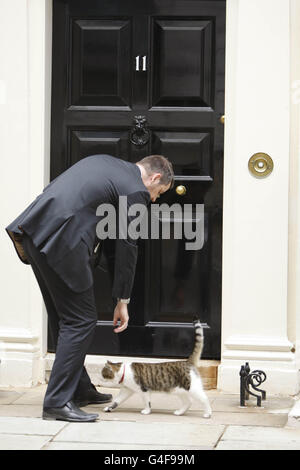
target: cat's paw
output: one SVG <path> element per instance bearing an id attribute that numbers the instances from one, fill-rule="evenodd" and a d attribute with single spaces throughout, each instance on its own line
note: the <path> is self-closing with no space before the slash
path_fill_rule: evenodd
<path id="1" fill-rule="evenodd" d="M 151 414 L 151 409 L 143 409 L 141 412 L 141 414 L 147 415 Z"/>
<path id="2" fill-rule="evenodd" d="M 111 412 L 112 411 L 112 407 L 111 406 L 107 406 L 102 410 L 105 412 Z"/>
<path id="3" fill-rule="evenodd" d="M 179 416 L 183 415 L 184 414 L 186 410 L 176 410 L 175 412 L 174 410 L 174 415 Z"/>
<path id="4" fill-rule="evenodd" d="M 210 419 L 212 415 L 212 413 L 204 413 L 203 416 L 203 418 L 208 419 Z"/>

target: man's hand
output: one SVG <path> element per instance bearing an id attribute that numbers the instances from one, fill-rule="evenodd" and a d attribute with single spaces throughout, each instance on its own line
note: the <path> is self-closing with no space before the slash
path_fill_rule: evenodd
<path id="1" fill-rule="evenodd" d="M 114 330 L 115 333 L 119 333 L 123 331 L 127 328 L 129 319 L 127 304 L 123 303 L 119 301 L 116 306 L 114 312 L 113 321 L 113 325 L 117 327 L 118 320 L 120 320 L 120 325 L 116 328 Z"/>

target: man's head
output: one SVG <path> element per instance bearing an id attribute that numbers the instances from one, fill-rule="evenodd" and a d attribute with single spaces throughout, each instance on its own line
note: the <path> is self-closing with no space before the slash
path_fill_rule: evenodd
<path id="1" fill-rule="evenodd" d="M 153 202 L 162 194 L 172 187 L 174 183 L 174 174 L 171 162 L 165 157 L 160 155 L 151 155 L 144 158 L 136 163 L 139 168 L 140 168 L 143 182 L 146 187 L 149 191 L 152 202 Z"/>

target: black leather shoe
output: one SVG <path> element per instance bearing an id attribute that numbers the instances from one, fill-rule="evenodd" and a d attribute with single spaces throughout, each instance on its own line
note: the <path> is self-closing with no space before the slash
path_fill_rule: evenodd
<path id="1" fill-rule="evenodd" d="M 73 401 L 69 401 L 65 406 L 56 408 L 52 407 L 44 407 L 43 412 L 43 419 L 48 420 L 57 420 L 73 422 L 93 422 L 98 418 L 99 414 L 89 414 L 78 408 Z"/>
<path id="2" fill-rule="evenodd" d="M 95 386 L 92 385 L 93 388 L 89 388 L 85 393 L 74 397 L 74 401 L 77 406 L 86 406 L 89 404 L 103 404 L 108 403 L 112 401 L 112 395 L 110 394 L 105 394 L 101 393 L 96 390 Z"/>

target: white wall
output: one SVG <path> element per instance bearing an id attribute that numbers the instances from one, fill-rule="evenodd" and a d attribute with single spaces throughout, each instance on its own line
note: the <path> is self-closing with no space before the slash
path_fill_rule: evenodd
<path id="1" fill-rule="evenodd" d="M 45 320 L 42 299 L 30 268 L 19 261 L 13 246 L 4 229 L 42 190 L 49 177 L 49 112 L 51 47 L 51 2 L 36 0 L 1 0 L 0 7 L 0 150 L 2 170 L 0 178 L 1 203 L 1 220 L 0 245 L 1 261 L 0 270 L 1 296 L 0 319 L 0 385 L 30 385 L 43 379 L 42 353 L 45 348 Z"/>
<path id="2" fill-rule="evenodd" d="M 225 124 L 223 260 L 222 355 L 218 385 L 224 391 L 239 391 L 239 367 L 246 361 L 250 361 L 250 367 L 264 369 L 268 375 L 266 389 L 273 393 L 295 393 L 299 390 L 298 371 L 293 350 L 293 337 L 288 337 L 288 255 L 290 124 L 290 2 L 286 0 L 227 0 L 226 87 Z M 264 152 L 270 155 L 275 163 L 273 173 L 265 179 L 256 179 L 248 172 L 248 160 L 255 152 Z"/>
<path id="3" fill-rule="evenodd" d="M 288 304 L 288 335 L 291 340 L 296 346 L 297 363 L 300 364 L 300 167 L 299 163 L 300 157 L 300 56 L 299 52 L 300 48 L 300 4 L 299 0 L 291 0 L 291 49 L 290 88 L 291 92 L 290 97 L 290 114 L 291 118 L 290 135 L 290 175 L 289 198 L 289 251 Z"/>

